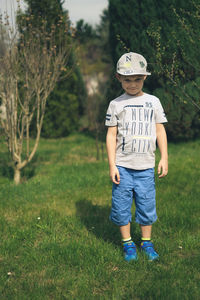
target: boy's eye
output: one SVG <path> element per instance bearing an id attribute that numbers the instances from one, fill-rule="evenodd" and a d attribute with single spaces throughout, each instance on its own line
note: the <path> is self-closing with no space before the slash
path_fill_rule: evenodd
<path id="1" fill-rule="evenodd" d="M 134 80 L 132 81 L 139 82 L 143 79 L 141 78 L 137 78 Z M 125 79 L 123 80 L 127 83 L 133 82 L 129 79 Z"/>

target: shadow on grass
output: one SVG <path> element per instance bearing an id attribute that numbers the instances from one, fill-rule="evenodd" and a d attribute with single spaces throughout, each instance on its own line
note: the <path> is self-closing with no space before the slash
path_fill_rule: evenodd
<path id="1" fill-rule="evenodd" d="M 14 176 L 13 164 L 8 153 L 2 153 L 0 157 L 0 176 L 5 177 L 11 180 L 15 177 Z M 23 169 L 22 170 L 21 176 L 23 181 L 32 178 L 35 174 L 36 167 L 37 163 L 37 159 L 38 159 L 37 155 L 35 155 L 31 162 Z"/>
<path id="2" fill-rule="evenodd" d="M 118 246 L 121 246 L 121 238 L 118 226 L 114 225 L 109 219 L 110 212 L 110 208 L 109 206 L 105 206 L 95 205 L 86 199 L 82 199 L 76 203 L 77 214 L 80 218 L 83 224 L 87 229 L 89 231 L 93 233 L 97 238 L 102 239 L 107 242 L 109 242 Z M 131 226 L 132 234 L 134 237 L 134 241 L 139 244 L 140 238 L 140 234 L 139 236 L 136 227 L 137 225 L 133 223 Z"/>

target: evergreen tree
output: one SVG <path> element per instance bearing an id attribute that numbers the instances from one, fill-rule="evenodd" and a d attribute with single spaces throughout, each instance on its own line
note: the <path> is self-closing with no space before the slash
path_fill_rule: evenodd
<path id="1" fill-rule="evenodd" d="M 195 46 L 191 47 L 191 41 L 186 36 L 186 32 L 178 25 L 178 21 L 173 9 L 177 9 L 181 14 L 182 10 L 191 12 L 187 16 L 187 23 L 192 27 L 194 32 L 199 32 L 199 24 L 191 15 L 196 12 L 196 7 L 191 5 L 190 1 L 182 0 L 164 0 L 159 2 L 154 0 L 131 0 L 127 1 L 119 0 L 109 0 L 110 30 L 110 46 L 113 63 L 113 78 L 114 76 L 116 63 L 122 54 L 129 51 L 140 53 L 147 59 L 149 70 L 152 74 L 145 83 L 145 88 L 147 92 L 154 93 L 154 91 L 159 89 L 159 95 L 164 107 L 167 108 L 169 116 L 174 113 L 174 108 L 177 107 L 177 122 L 172 120 L 174 129 L 176 125 L 183 130 L 179 136 L 183 137 L 185 129 L 180 125 L 184 118 L 185 110 L 183 103 L 179 100 L 184 97 L 183 92 L 180 98 L 180 91 L 184 85 L 196 79 L 199 75 L 199 69 L 195 66 L 199 66 L 198 57 L 196 49 L 200 49 L 200 40 L 198 39 Z M 112 79 L 108 93 L 108 97 L 109 101 L 121 93 L 121 86 L 117 81 Z M 191 119 L 190 126 L 190 134 L 186 134 L 187 137 L 193 137 L 197 135 L 196 130 L 191 135 L 193 124 L 197 123 L 199 116 L 194 107 L 190 105 L 189 114 Z M 170 89 L 172 93 L 172 100 L 175 105 L 169 105 L 166 95 Z M 179 87 L 172 87 L 171 77 L 178 79 Z M 170 137 L 174 139 L 177 133 L 170 128 Z"/>
<path id="2" fill-rule="evenodd" d="M 77 65 L 73 48 L 68 63 L 67 68 L 72 67 L 72 72 L 71 76 L 64 79 L 56 85 L 56 87 L 49 97 L 47 103 L 42 132 L 42 136 L 47 137 L 59 137 L 68 135 L 72 131 L 78 128 L 80 115 L 82 115 L 84 111 L 84 105 L 86 94 L 84 83 L 78 66 Z M 64 20 L 69 26 L 69 30 L 67 35 L 63 27 L 63 34 L 68 39 L 72 39 L 72 33 L 70 28 L 70 22 L 67 11 L 64 11 L 62 7 L 63 1 L 59 0 L 45 0 L 41 1 L 37 0 L 24 0 L 28 5 L 27 9 L 24 15 L 28 18 L 32 18 L 32 26 L 41 26 L 41 21 L 45 19 L 47 22 L 47 27 L 50 28 L 59 22 L 60 19 Z M 24 30 L 25 33 L 29 30 L 22 21 L 22 15 L 18 17 L 19 30 Z M 63 76 L 66 74 L 63 70 Z M 61 22 L 59 26 L 63 26 Z"/>
<path id="3" fill-rule="evenodd" d="M 88 40 L 96 38 L 96 34 L 95 30 L 90 24 L 86 23 L 85 23 L 83 19 L 80 19 L 76 24 L 76 37 L 79 41 L 82 44 L 88 42 Z"/>

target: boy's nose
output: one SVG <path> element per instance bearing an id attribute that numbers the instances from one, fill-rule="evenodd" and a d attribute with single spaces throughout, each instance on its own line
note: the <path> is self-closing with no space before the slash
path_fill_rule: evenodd
<path id="1" fill-rule="evenodd" d="M 131 85 L 130 86 L 134 88 L 136 87 L 136 83 L 134 82 L 133 82 L 129 84 Z"/>

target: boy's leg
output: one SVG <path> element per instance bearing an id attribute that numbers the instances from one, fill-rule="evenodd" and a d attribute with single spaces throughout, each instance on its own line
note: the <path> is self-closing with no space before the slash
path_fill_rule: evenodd
<path id="1" fill-rule="evenodd" d="M 150 261 L 151 261 L 155 260 L 159 258 L 159 256 L 155 250 L 154 251 L 154 246 L 152 242 L 151 241 L 151 237 L 152 225 L 147 225 L 145 226 L 140 224 L 142 238 L 141 241 L 141 249 L 146 255 Z"/>
<path id="2" fill-rule="evenodd" d="M 122 226 L 122 234 L 129 234 L 130 237 L 130 223 L 132 219 L 131 209 L 133 200 L 133 185 L 132 181 L 131 170 L 123 167 L 117 166 L 120 176 L 120 184 L 118 185 L 113 183 L 112 192 L 112 204 L 110 217 L 111 221 L 117 225 L 121 228 Z"/>
<path id="3" fill-rule="evenodd" d="M 158 259 L 159 257 L 158 253 L 155 251 L 154 246 L 150 239 L 143 239 L 142 237 L 141 245 L 141 249 L 145 254 L 150 262 L 151 261 Z"/>
<path id="4" fill-rule="evenodd" d="M 110 218 L 115 224 L 119 226 L 120 232 L 122 237 L 122 241 L 124 252 L 124 257 L 126 261 L 136 260 L 137 258 L 136 247 L 134 243 L 131 238 L 130 229 L 130 224 L 132 217 L 131 210 L 133 198 L 133 185 L 131 171 L 132 170 L 125 168 L 117 166 L 120 174 L 120 185 L 113 184 L 112 195 L 112 206 L 111 211 Z"/>
<path id="5" fill-rule="evenodd" d="M 124 248 L 124 257 L 126 261 L 137 260 L 136 246 L 132 240 L 130 232 L 130 221 L 127 225 L 121 226 L 120 227 L 119 226 L 122 239 L 122 243 Z"/>
<path id="6" fill-rule="evenodd" d="M 142 233 L 146 236 L 147 235 L 151 235 L 151 225 L 155 222 L 157 218 L 156 209 L 155 190 L 154 169 L 155 168 L 153 168 L 145 170 L 135 172 L 135 184 L 134 188 L 135 196 L 135 201 L 136 209 L 135 214 L 136 222 L 140 225 Z"/>
<path id="7" fill-rule="evenodd" d="M 142 239 L 147 240 L 151 240 L 151 237 L 152 225 L 142 225 L 140 224 Z"/>
<path id="8" fill-rule="evenodd" d="M 136 213 L 136 222 L 140 224 L 142 238 L 141 245 L 141 249 L 147 256 L 150 261 L 157 259 L 159 257 L 155 250 L 152 241 L 151 243 L 151 238 L 152 224 L 156 221 L 157 217 L 156 212 L 155 191 L 154 168 L 143 171 L 140 171 L 135 173 L 136 184 L 134 189 L 135 193 Z"/>
<path id="9" fill-rule="evenodd" d="M 122 239 L 126 239 L 130 238 L 131 234 L 130 233 L 130 223 L 126 224 L 128 225 L 120 226 L 120 231 L 122 238 Z"/>

